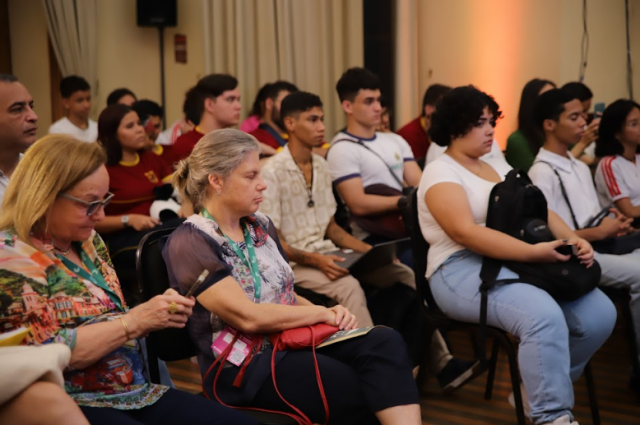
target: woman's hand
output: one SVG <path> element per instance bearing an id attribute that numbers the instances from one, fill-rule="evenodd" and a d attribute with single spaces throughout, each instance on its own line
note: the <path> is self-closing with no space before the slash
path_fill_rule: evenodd
<path id="1" fill-rule="evenodd" d="M 351 314 L 348 309 L 340 305 L 337 305 L 327 310 L 331 313 L 329 319 L 325 323 L 329 325 L 336 326 L 341 330 L 351 330 L 357 328 L 357 321 L 355 315 Z"/>
<path id="2" fill-rule="evenodd" d="M 139 337 L 145 335 L 149 332 L 166 328 L 184 328 L 188 319 L 192 313 L 192 309 L 195 304 L 195 299 L 192 297 L 188 299 L 180 295 L 174 289 L 168 289 L 163 295 L 159 295 L 154 297 L 148 301 L 137 306 L 129 311 L 124 318 L 131 328 L 133 337 Z M 172 303 L 176 303 L 176 313 L 170 313 L 169 308 Z"/>
<path id="3" fill-rule="evenodd" d="M 575 245 L 578 251 L 578 257 L 581 261 L 581 264 L 585 264 L 587 268 L 591 267 L 593 265 L 594 257 L 594 251 L 592 247 L 589 242 L 581 238 L 577 237 L 569 240 L 569 244 Z"/>
<path id="4" fill-rule="evenodd" d="M 560 262 L 564 262 L 570 260 L 570 255 L 564 255 L 559 253 L 556 248 L 567 244 L 569 240 L 563 239 L 565 240 L 557 240 L 549 242 L 543 242 L 531 245 L 533 252 L 531 262 L 549 263 Z"/>
<path id="5" fill-rule="evenodd" d="M 129 225 L 137 231 L 149 230 L 162 222 L 156 219 L 149 216 L 138 214 L 129 214 Z"/>

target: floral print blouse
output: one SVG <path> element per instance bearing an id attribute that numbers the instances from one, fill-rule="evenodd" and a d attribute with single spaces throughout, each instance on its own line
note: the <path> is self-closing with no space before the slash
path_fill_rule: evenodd
<path id="1" fill-rule="evenodd" d="M 55 254 L 50 241 L 40 240 L 32 236 L 30 245 L 18 239 L 13 230 L 0 231 L 0 333 L 8 332 L 21 327 L 29 328 L 30 332 L 24 343 L 37 345 L 55 342 L 67 344 L 72 351 L 75 346 L 77 328 L 102 321 L 113 320 L 128 310 L 115 272 L 102 239 L 95 231 L 91 238 L 75 245 L 83 250 L 103 277 L 110 291 L 116 296 L 112 299 L 101 287 L 81 277 L 65 266 Z M 153 404 L 167 391 L 168 387 L 150 384 L 143 374 L 144 369 L 138 341 L 131 341 L 85 369 L 68 368 L 64 373 L 66 390 L 79 405 L 95 407 L 107 407 L 125 410 L 141 408 Z"/>

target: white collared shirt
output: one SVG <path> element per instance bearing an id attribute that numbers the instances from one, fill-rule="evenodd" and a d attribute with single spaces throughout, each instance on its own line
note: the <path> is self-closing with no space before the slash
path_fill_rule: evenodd
<path id="1" fill-rule="evenodd" d="M 267 189 L 263 192 L 263 201 L 258 209 L 264 214 L 269 216 L 287 244 L 295 248 L 311 252 L 325 252 L 338 249 L 332 242 L 324 237 L 331 219 L 336 212 L 336 203 L 332 190 L 331 178 L 328 166 L 324 158 L 312 153 L 313 178 L 311 192 L 313 206 L 309 207 L 309 193 L 304 175 L 293 158 L 287 145 L 282 151 L 272 157 L 266 162 L 261 171 L 262 176 L 267 185 Z"/>
<path id="2" fill-rule="evenodd" d="M 541 147 L 528 174 L 532 181 L 544 193 L 549 209 L 559 215 L 572 230 L 576 230 L 569 207 L 563 196 L 558 178 L 552 169 L 555 169 L 562 180 L 572 209 L 579 227 L 583 228 L 601 209 L 590 170 L 586 164 L 576 159 L 567 151 L 567 158 L 551 152 Z M 542 161 L 550 164 L 553 168 L 546 164 L 540 162 Z"/>
<path id="3" fill-rule="evenodd" d="M 0 210 L 2 206 L 2 201 L 7 187 L 9 183 L 9 177 L 7 176 L 0 170 Z"/>

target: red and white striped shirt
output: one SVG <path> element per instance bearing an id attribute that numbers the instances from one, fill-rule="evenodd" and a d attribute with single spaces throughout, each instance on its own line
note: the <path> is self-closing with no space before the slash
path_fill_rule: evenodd
<path id="1" fill-rule="evenodd" d="M 636 206 L 640 204 L 640 155 L 636 155 L 635 161 L 630 161 L 619 155 L 614 156 L 605 156 L 599 163 L 595 175 L 595 182 L 600 202 L 603 207 L 623 198 L 629 198 L 632 205 Z"/>

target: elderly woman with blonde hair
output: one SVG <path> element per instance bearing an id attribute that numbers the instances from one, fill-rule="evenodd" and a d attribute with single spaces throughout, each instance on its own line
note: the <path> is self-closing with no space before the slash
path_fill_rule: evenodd
<path id="1" fill-rule="evenodd" d="M 104 208 L 111 199 L 103 149 L 96 143 L 87 144 L 65 135 L 51 135 L 39 140 L 28 150 L 12 176 L 0 213 L 0 293 L 3 299 L 0 333 L 24 326 L 31 329 L 26 343 L 38 345 L 56 342 L 66 344 L 71 350 L 70 364 L 64 374 L 65 388 L 78 405 L 91 424 L 189 423 L 194 424 L 250 424 L 252 420 L 200 397 L 151 383 L 145 378 L 138 340 L 149 332 L 165 328 L 183 328 L 192 312 L 194 300 L 186 298 L 171 290 L 131 309 L 125 303 L 119 283 L 101 238 L 94 230 L 95 224 L 104 219 Z"/>

